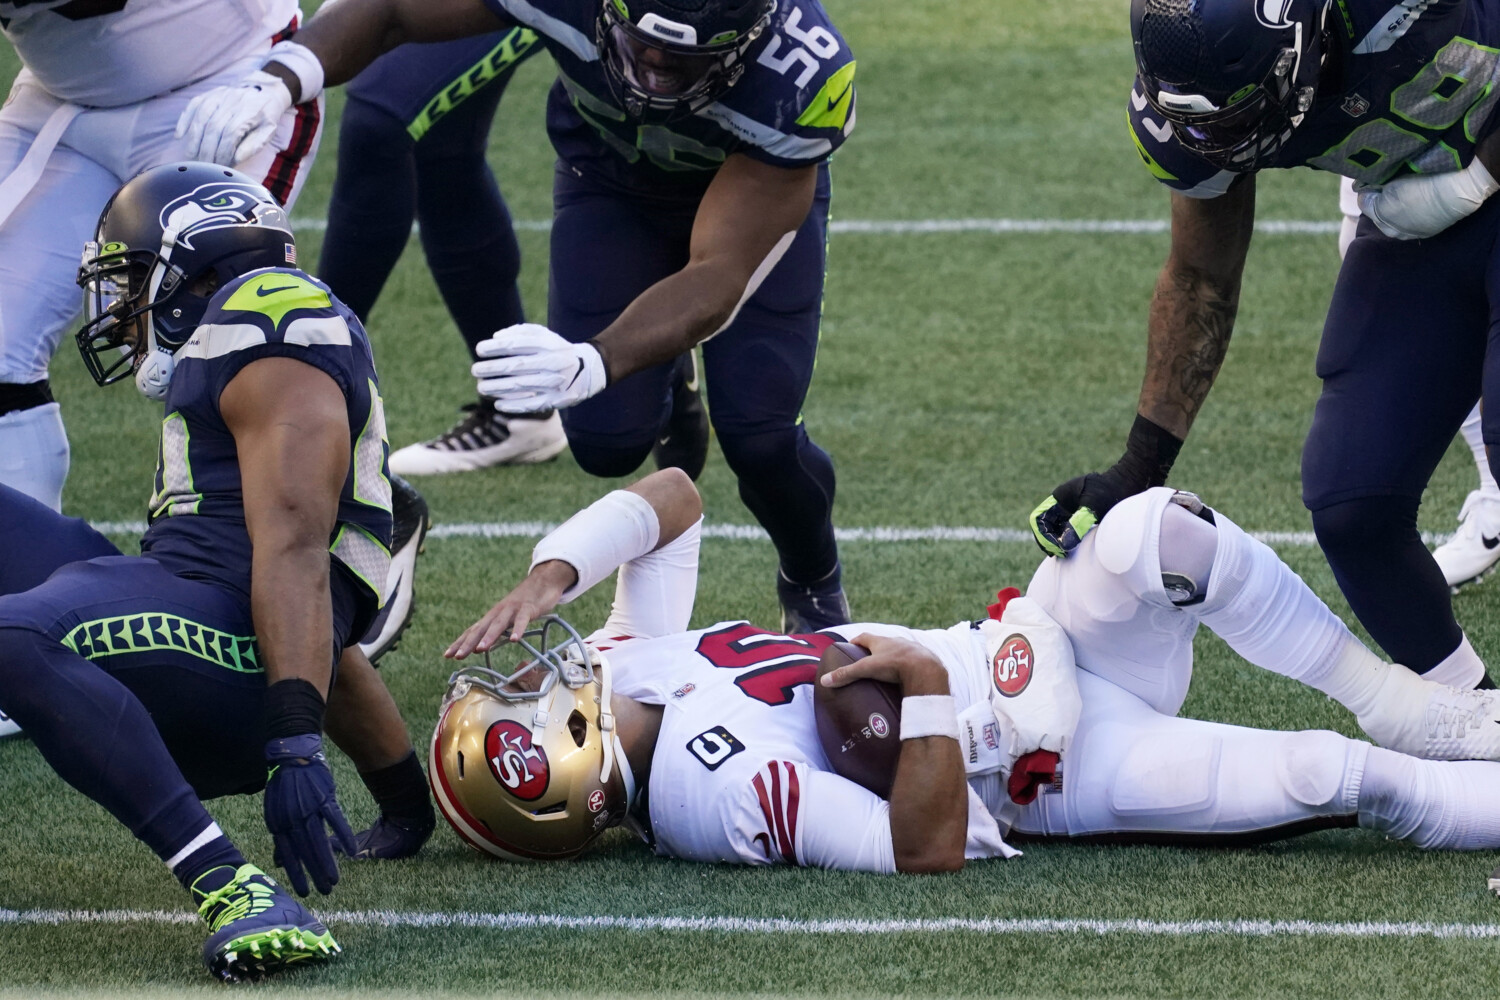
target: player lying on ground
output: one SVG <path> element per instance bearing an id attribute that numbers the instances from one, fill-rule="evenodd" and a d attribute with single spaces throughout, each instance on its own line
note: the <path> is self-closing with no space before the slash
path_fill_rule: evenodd
<path id="1" fill-rule="evenodd" d="M 1012 855 L 1001 836 L 1258 840 L 1326 827 L 1362 825 L 1430 848 L 1471 849 L 1500 847 L 1500 762 L 1419 758 L 1500 758 L 1500 727 L 1492 695 L 1440 686 L 1372 655 L 1272 551 L 1190 495 L 1156 488 L 1119 504 L 1068 560 L 1044 560 L 1023 599 L 1009 601 L 1000 618 L 923 631 L 872 622 L 786 637 L 737 621 L 686 632 L 696 586 L 700 502 L 688 479 L 668 469 L 602 499 L 541 540 L 527 578 L 454 642 L 447 655 L 460 659 L 518 638 L 526 624 L 620 569 L 613 611 L 602 628 L 510 677 L 472 666 L 454 673 L 434 738 L 429 770 L 439 807 L 463 838 L 481 850 L 511 858 L 560 858 L 576 854 L 606 828 L 624 821 L 665 855 L 694 860 L 918 872 L 956 869 L 968 858 Z M 1176 717 L 1191 678 L 1193 634 L 1203 621 L 1249 661 L 1309 684 L 1346 704 L 1386 750 L 1330 732 L 1270 732 Z M 835 687 L 865 676 L 898 682 L 903 691 L 900 759 L 888 801 L 834 772 L 816 734 L 812 686 L 820 650 L 842 637 L 869 647 L 871 656 L 833 671 L 822 683 Z M 1018 759 L 1040 748 L 1061 751 L 1066 780 L 1037 789 L 1009 779 Z M 1012 661 L 1017 637 L 1035 654 L 1028 683 Z"/>
<path id="2" fill-rule="evenodd" d="M 141 557 L 127 557 L 88 526 L 0 485 L 0 709 L 20 722 L 56 773 L 123 822 L 181 880 L 212 930 L 202 955 L 211 972 L 228 980 L 339 951 L 324 925 L 244 857 L 213 821 L 199 799 L 265 789 L 265 820 L 294 888 L 329 893 L 339 877 L 325 822 L 349 855 L 400 857 L 421 847 L 434 823 L 421 769 L 394 703 L 355 641 L 376 616 L 387 571 L 392 527 L 383 415 L 369 345 L 357 320 L 315 280 L 283 264 L 295 252 L 286 216 L 267 191 L 239 172 L 203 164 L 168 164 L 126 183 L 106 207 L 80 273 L 88 322 L 77 337 L 87 365 L 101 385 L 131 376 L 165 401 L 158 469 Z M 340 811 L 322 749 L 326 699 L 328 732 L 355 761 L 383 812 L 375 827 L 354 838 Z"/>

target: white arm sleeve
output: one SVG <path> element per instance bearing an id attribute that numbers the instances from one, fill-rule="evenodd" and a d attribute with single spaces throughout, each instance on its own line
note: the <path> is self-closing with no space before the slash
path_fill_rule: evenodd
<path id="1" fill-rule="evenodd" d="M 577 513 L 538 542 L 533 551 L 532 568 L 545 561 L 558 560 L 573 566 L 579 578 L 560 598 L 560 603 L 571 602 L 625 563 L 650 553 L 656 546 L 659 538 L 659 523 L 655 510 L 645 498 L 626 490 L 615 490 Z"/>
<path id="2" fill-rule="evenodd" d="M 656 637 L 685 631 L 688 627 L 695 600 L 702 517 L 670 544 L 637 557 L 620 567 L 613 606 L 608 620 L 600 632 L 609 636 Z"/>

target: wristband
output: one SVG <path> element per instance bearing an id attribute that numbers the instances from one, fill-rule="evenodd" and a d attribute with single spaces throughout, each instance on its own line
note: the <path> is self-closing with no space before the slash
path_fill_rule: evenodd
<path id="1" fill-rule="evenodd" d="M 953 697 L 949 695 L 927 695 L 923 696 L 909 696 L 902 699 L 899 739 L 905 740 L 936 736 L 959 740 L 959 726 Z"/>
<path id="2" fill-rule="evenodd" d="M 311 734 L 318 735 L 322 733 L 325 701 L 314 685 L 299 677 L 276 682 L 267 688 L 265 706 L 266 734 L 268 741 Z"/>
<path id="3" fill-rule="evenodd" d="M 284 40 L 271 47 L 267 62 L 275 61 L 294 74 L 299 82 L 299 92 L 297 103 L 306 103 L 318 97 L 324 86 L 324 68 L 317 56 L 308 48 L 292 40 Z"/>
<path id="4" fill-rule="evenodd" d="M 646 499 L 627 490 L 615 490 L 581 511 L 540 540 L 533 551 L 532 568 L 545 561 L 560 560 L 574 567 L 578 575 L 578 581 L 560 596 L 560 603 L 570 602 L 626 563 L 652 551 L 658 543 L 660 526 L 654 509 Z"/>
<path id="5" fill-rule="evenodd" d="M 1144 416 L 1137 413 L 1128 436 L 1126 451 L 1115 467 L 1140 485 L 1140 489 L 1164 485 L 1172 466 L 1182 447 L 1182 442 L 1166 430 Z"/>

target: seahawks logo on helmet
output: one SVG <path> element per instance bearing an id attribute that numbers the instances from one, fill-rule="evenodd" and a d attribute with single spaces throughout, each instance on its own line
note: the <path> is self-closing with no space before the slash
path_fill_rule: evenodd
<path id="1" fill-rule="evenodd" d="M 1287 16 L 1295 0 L 1256 0 L 1254 9 L 1257 19 L 1266 27 L 1275 29 L 1293 27 L 1293 22 Z"/>
<path id="2" fill-rule="evenodd" d="M 292 232 L 285 210 L 273 201 L 267 200 L 266 192 L 257 186 L 228 181 L 205 184 L 168 202 L 161 210 L 159 220 L 162 229 L 174 231 L 176 244 L 191 250 L 193 235 L 208 231 L 246 225 L 255 225 Z"/>

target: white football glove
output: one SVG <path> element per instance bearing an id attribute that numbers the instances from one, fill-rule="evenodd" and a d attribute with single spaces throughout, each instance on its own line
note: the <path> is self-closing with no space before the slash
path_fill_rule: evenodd
<path id="1" fill-rule="evenodd" d="M 1402 177 L 1379 188 L 1363 189 L 1356 187 L 1360 210 L 1386 235 L 1400 240 L 1421 239 L 1433 236 L 1477 210 L 1500 186 L 1476 156 L 1468 167 L 1458 171 Z"/>
<path id="2" fill-rule="evenodd" d="M 292 107 L 291 92 L 282 80 L 263 71 L 256 71 L 238 83 L 216 88 L 194 97 L 180 117 L 175 130 L 176 138 L 183 140 L 183 155 L 189 159 L 232 166 L 254 156 L 271 140 L 285 112 Z"/>
<path id="3" fill-rule="evenodd" d="M 478 344 L 476 350 L 481 359 L 472 366 L 471 373 L 477 379 L 480 394 L 495 399 L 498 410 L 518 413 L 567 408 L 594 396 L 606 387 L 607 377 L 602 358 L 596 348 L 586 343 L 571 343 L 541 324 L 523 323 L 506 328 Z"/>

